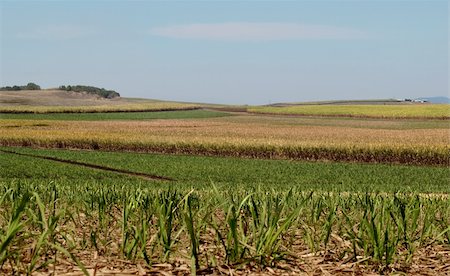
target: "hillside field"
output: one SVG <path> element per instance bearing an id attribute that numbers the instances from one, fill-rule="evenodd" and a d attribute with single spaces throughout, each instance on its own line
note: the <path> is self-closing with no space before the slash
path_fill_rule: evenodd
<path id="1" fill-rule="evenodd" d="M 168 111 L 171 110 L 189 110 L 199 108 L 198 105 L 192 104 L 164 101 L 142 99 L 126 98 L 119 98 L 108 99 L 90 94 L 48 89 L 50 90 L 14 91 L 0 91 L 0 113 L 82 113 L 122 112 Z"/>

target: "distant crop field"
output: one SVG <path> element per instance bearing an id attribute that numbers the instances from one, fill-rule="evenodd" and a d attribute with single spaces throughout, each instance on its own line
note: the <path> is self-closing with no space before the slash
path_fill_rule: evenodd
<path id="1" fill-rule="evenodd" d="M 334 105 L 302 105 L 275 107 L 264 106 L 258 107 L 252 107 L 248 108 L 248 112 L 275 114 L 294 115 L 317 116 L 369 117 L 376 118 L 431 118 L 450 119 L 450 105 L 446 104 L 422 104 L 400 105 Z"/>
<path id="2" fill-rule="evenodd" d="M 325 273 L 338 276 L 341 272 L 368 274 L 394 272 L 445 275 L 450 273 L 450 190 L 448 169 L 450 157 L 450 121 L 439 119 L 390 119 L 338 117 L 304 117 L 233 113 L 203 110 L 188 111 L 92 113 L 0 114 L 0 194 L 0 274 L 67 273 L 90 275 L 117 272 L 132 274 L 147 272 L 156 273 L 209 274 L 254 272 L 278 274 Z"/>
<path id="3" fill-rule="evenodd" d="M 228 156 L 259 158 L 278 158 L 304 160 L 355 161 L 364 162 L 448 165 L 450 155 L 449 131 L 447 121 L 411 122 L 404 123 L 363 120 L 335 120 L 333 124 L 328 120 L 309 121 L 295 118 L 270 118 L 263 116 L 233 116 L 220 118 L 159 120 L 147 121 L 78 121 L 22 120 L 8 119 L 0 120 L 1 137 L 0 144 L 7 146 L 28 146 L 109 150 L 114 151 L 129 151 Z"/>
<path id="4" fill-rule="evenodd" d="M 338 275 L 342 270 L 367 274 L 402 271 L 410 274 L 432 272 L 441 275 L 447 274 L 450 260 L 450 204 L 447 168 L 392 165 L 307 162 L 295 162 L 283 160 L 258 160 L 231 158 L 56 150 L 16 148 L 0 148 L 0 188 L 3 192 L 0 198 L 1 274 L 41 272 L 99 274 L 113 270 L 131 274 L 144 269 L 156 274 L 169 273 L 174 270 L 182 274 L 209 272 L 231 271 L 236 274 L 245 273 L 249 270 L 278 274 L 289 272 L 295 274 L 319 270 Z"/>
<path id="5" fill-rule="evenodd" d="M 144 120 L 167 119 L 206 118 L 227 116 L 231 116 L 228 113 L 195 109 L 193 110 L 160 111 L 142 112 L 110 112 L 104 113 L 100 112 L 90 113 L 40 113 L 36 114 L 32 113 L 12 113 L 0 114 L 0 119 L 31 120 L 50 120 L 73 121 L 97 121 L 120 120 Z"/>
<path id="6" fill-rule="evenodd" d="M 108 104 L 93 106 L 0 106 L 0 117 L 2 113 L 33 113 L 37 114 L 54 113 L 94 113 L 117 112 L 137 112 L 160 111 L 187 110 L 198 109 L 199 106 L 188 104 L 164 102 L 153 102 L 149 103 L 140 103 L 118 104 L 114 104 L 112 105 Z"/>

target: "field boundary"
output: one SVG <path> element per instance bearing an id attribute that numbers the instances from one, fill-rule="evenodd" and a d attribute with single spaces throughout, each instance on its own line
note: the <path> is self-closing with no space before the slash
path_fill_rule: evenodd
<path id="1" fill-rule="evenodd" d="M 143 178 L 147 180 L 171 181 L 175 181 L 175 179 L 163 176 L 161 176 L 139 172 L 135 172 L 122 169 L 118 169 L 100 165 L 64 159 L 55 157 L 43 156 L 34 154 L 20 153 L 13 151 L 0 149 L 0 152 L 35 158 L 53 161 L 68 164 L 81 166 L 94 169 L 113 172 L 121 174 Z"/>

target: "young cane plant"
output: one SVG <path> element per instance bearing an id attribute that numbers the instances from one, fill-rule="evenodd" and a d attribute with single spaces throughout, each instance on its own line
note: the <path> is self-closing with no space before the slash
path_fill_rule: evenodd
<path id="1" fill-rule="evenodd" d="M 13 248 L 13 244 L 20 244 L 23 240 L 23 235 L 20 234 L 25 230 L 25 227 L 30 219 L 24 218 L 24 216 L 27 210 L 27 206 L 30 204 L 31 198 L 31 194 L 27 192 L 22 195 L 22 198 L 17 198 L 17 201 L 12 199 L 12 207 L 9 216 L 10 216 L 7 225 L 1 233 L 0 242 L 0 270 L 8 259 L 12 261 L 16 258 L 20 257 L 20 253 L 17 248 Z M 9 195 L 11 199 L 14 197 L 13 190 Z"/>
<path id="2" fill-rule="evenodd" d="M 199 255 L 200 247 L 199 249 L 200 236 L 200 232 L 198 226 L 196 227 L 194 222 L 195 218 L 194 207 L 192 203 L 192 196 L 188 195 L 185 199 L 184 205 L 183 216 L 185 227 L 188 233 L 190 242 L 191 260 L 191 271 L 194 276 L 200 267 L 199 260 Z"/>

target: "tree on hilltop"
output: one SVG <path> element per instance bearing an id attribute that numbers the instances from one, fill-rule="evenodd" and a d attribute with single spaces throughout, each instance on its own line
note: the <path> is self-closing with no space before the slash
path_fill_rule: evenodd
<path id="1" fill-rule="evenodd" d="M 113 98 L 120 97 L 120 94 L 113 90 L 107 90 L 103 88 L 93 87 L 95 86 L 75 85 L 70 85 L 64 86 L 66 85 L 61 85 L 59 88 L 62 90 L 76 92 L 85 92 L 85 93 L 97 95 L 101 97 L 110 99 Z"/>
<path id="2" fill-rule="evenodd" d="M 26 85 L 24 90 L 40 90 L 41 88 L 40 86 L 34 83 L 31 82 Z"/>

